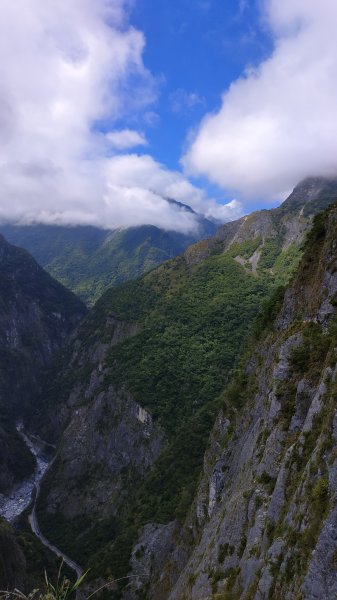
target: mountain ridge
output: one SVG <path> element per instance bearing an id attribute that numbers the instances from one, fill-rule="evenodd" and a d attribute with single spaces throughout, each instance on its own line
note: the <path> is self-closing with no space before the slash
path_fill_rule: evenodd
<path id="1" fill-rule="evenodd" d="M 0 229 L 11 242 L 27 249 L 50 274 L 72 290 L 91 306 L 110 285 L 117 285 L 129 279 L 133 279 L 154 268 L 163 262 L 183 252 L 186 247 L 198 239 L 212 235 L 216 228 L 215 224 L 197 213 L 190 207 L 167 197 L 165 200 L 184 213 L 188 212 L 195 217 L 195 231 L 185 234 L 164 229 L 151 225 L 117 228 L 113 230 L 81 225 L 75 226 L 63 226 L 36 224 L 29 225 L 1 224 Z"/>
<path id="2" fill-rule="evenodd" d="M 139 279 L 107 291 L 93 309 L 69 347 L 56 377 L 48 376 L 53 389 L 46 387 L 44 397 L 57 404 L 40 410 L 49 410 L 52 430 L 64 431 L 58 457 L 43 484 L 38 508 L 41 527 L 47 536 L 83 565 L 88 561 L 93 578 L 126 576 L 134 555 L 145 542 L 138 534 L 143 527 L 157 546 L 161 532 L 166 540 L 181 526 L 195 491 L 209 433 L 219 408 L 223 391 L 230 379 L 251 333 L 253 324 L 266 298 L 276 306 L 278 287 L 288 281 L 302 256 L 301 244 L 312 223 L 312 217 L 304 217 L 297 208 L 295 217 L 282 214 L 275 223 L 267 210 L 227 226 L 231 236 L 221 234 L 224 239 L 206 240 L 208 255 L 197 262 L 189 261 L 189 252 L 166 263 Z M 113 457 L 119 456 L 117 441 L 122 430 L 127 440 L 122 471 Z M 83 461 L 90 440 L 95 440 L 95 450 L 90 453 L 89 464 Z M 260 248 L 261 254 L 255 264 L 251 259 Z M 81 441 L 75 453 L 72 449 L 74 439 Z M 114 451 L 100 465 L 99 457 L 107 457 L 111 447 Z M 283 228 L 281 236 L 277 236 L 277 223 Z M 103 532 L 98 546 L 97 529 Z M 82 506 L 78 501 L 78 488 L 81 492 Z M 301 226 L 293 229 L 294 218 Z M 137 462 L 141 456 L 145 470 Z M 65 484 L 71 474 L 72 485 Z M 137 439 L 137 453 L 133 443 Z"/>
<path id="3" fill-rule="evenodd" d="M 337 344 L 333 326 L 336 298 L 336 206 L 313 219 L 313 215 L 332 200 L 323 193 L 316 203 L 305 197 L 290 207 L 258 212 L 222 227 L 213 239 L 203 241 L 142 277 L 107 291 L 46 368 L 28 427 L 58 446 L 56 458 L 42 483 L 37 508 L 39 524 L 46 537 L 84 567 L 90 567 L 89 587 L 123 576 L 124 588 L 109 592 L 112 598 L 127 600 L 175 600 L 217 598 L 266 600 L 274 582 L 281 599 L 285 597 L 294 573 L 293 593 L 301 590 L 300 574 L 287 563 L 299 564 L 302 573 L 309 557 L 276 510 L 273 523 L 265 522 L 264 506 L 281 506 L 281 476 L 288 467 L 284 462 L 291 444 L 298 448 L 296 462 L 291 462 L 286 481 L 305 477 L 301 455 L 312 457 L 314 441 L 312 429 L 301 431 L 320 401 L 317 395 L 334 385 L 331 347 Z M 320 450 L 318 467 L 308 469 L 314 495 L 303 499 L 304 513 L 316 515 L 312 525 L 318 532 L 317 502 L 323 502 L 325 519 L 329 466 Z M 316 424 L 314 430 L 332 461 L 334 452 Z M 288 553 L 276 553 L 280 534 Z M 332 403 L 329 399 L 326 419 L 331 425 Z M 290 576 L 276 576 L 279 564 Z M 312 548 L 312 538 L 303 537 L 303 545 Z M 290 287 L 283 289 L 301 264 Z M 292 560 L 291 543 L 299 554 Z M 302 208 L 309 205 L 308 215 Z"/>
<path id="4" fill-rule="evenodd" d="M 336 384 L 336 267 L 337 207 L 336 203 L 316 220 L 306 245 L 306 251 L 293 281 L 280 305 L 277 317 L 252 351 L 243 369 L 245 376 L 236 382 L 237 411 L 229 411 L 229 389 L 225 397 L 224 406 L 218 416 L 205 458 L 204 473 L 194 505 L 180 535 L 181 543 L 162 566 L 156 582 L 160 597 L 175 600 L 225 597 L 255 600 L 270 598 L 333 599 L 337 591 L 334 560 L 336 549 L 335 524 L 336 503 L 335 414 Z M 143 536 L 144 556 L 148 555 L 146 545 L 152 540 Z M 140 567 L 134 558 L 134 575 Z M 148 597 L 157 598 L 152 590 Z"/>
<path id="5" fill-rule="evenodd" d="M 220 247 L 220 251 L 227 249 L 236 242 L 241 243 L 258 236 L 262 237 L 260 246 L 262 249 L 264 237 L 273 238 L 281 237 L 279 246 L 289 246 L 293 243 L 300 243 L 303 238 L 313 216 L 324 210 L 337 199 L 337 178 L 310 177 L 305 179 L 297 185 L 287 199 L 279 207 L 255 211 L 236 220 L 225 223 L 218 227 L 217 231 L 212 238 L 198 242 L 186 249 L 186 257 L 191 261 L 202 260 Z"/>

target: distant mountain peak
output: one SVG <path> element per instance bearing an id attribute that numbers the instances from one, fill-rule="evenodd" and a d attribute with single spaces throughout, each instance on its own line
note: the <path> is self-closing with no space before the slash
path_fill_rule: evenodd
<path id="1" fill-rule="evenodd" d="M 182 233 L 174 231 L 167 231 L 154 225 L 146 224 L 130 227 L 122 227 L 106 230 L 89 226 L 55 226 L 40 224 L 22 226 L 14 225 L 1 225 L 0 229 L 11 242 L 25 248 L 35 256 L 36 260 L 61 282 L 77 293 L 88 302 L 92 303 L 109 287 L 120 283 L 129 279 L 133 279 L 150 270 L 167 260 L 183 252 L 191 244 L 202 238 L 209 237 L 215 233 L 216 227 L 213 223 L 188 206 L 170 198 L 162 199 L 172 206 L 171 211 L 176 212 L 196 223 L 196 227 L 190 233 Z M 0 252 L 3 246 L 0 239 Z"/>
<path id="2" fill-rule="evenodd" d="M 186 212 L 189 212 L 196 215 L 198 214 L 190 206 L 180 202 L 174 199 L 168 197 L 164 197 L 164 200 L 171 205 L 173 205 L 182 210 Z"/>
<path id="3" fill-rule="evenodd" d="M 321 177 L 317 176 L 306 178 L 299 183 L 287 199 L 283 203 L 280 208 L 282 210 L 286 209 L 291 211 L 303 208 L 308 216 L 314 207 L 316 214 L 318 206 L 322 211 L 329 206 L 334 200 L 337 200 L 337 177 Z"/>

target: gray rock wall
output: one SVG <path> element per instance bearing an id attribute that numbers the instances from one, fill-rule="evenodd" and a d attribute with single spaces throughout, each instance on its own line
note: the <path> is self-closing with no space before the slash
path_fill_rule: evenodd
<path id="1" fill-rule="evenodd" d="M 204 472 L 194 504 L 183 529 L 174 532 L 166 561 L 159 573 L 155 568 L 149 598 L 176 600 L 237 599 L 250 600 L 332 600 L 336 598 L 337 586 L 336 566 L 337 562 L 336 509 L 337 494 L 336 423 L 337 366 L 336 307 L 336 272 L 333 266 L 337 258 L 337 209 L 333 208 L 325 219 L 325 234 L 312 242 L 300 267 L 299 274 L 286 295 L 283 308 L 273 330 L 257 347 L 247 368 L 248 382 L 245 407 L 235 413 L 224 408 L 216 423 L 205 458 Z M 307 358 L 297 367 L 292 356 L 296 348 L 307 352 Z M 172 541 L 175 534 L 176 538 L 172 551 Z"/>

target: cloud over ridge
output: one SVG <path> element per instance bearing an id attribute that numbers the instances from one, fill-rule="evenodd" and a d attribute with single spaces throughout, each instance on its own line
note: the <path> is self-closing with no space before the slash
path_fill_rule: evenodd
<path id="1" fill-rule="evenodd" d="M 216 113 L 207 115 L 201 123 L 182 161 L 187 173 L 205 176 L 223 188 L 238 193 L 243 199 L 264 198 L 281 198 L 299 181 L 309 175 L 337 175 L 337 118 L 336 114 L 337 96 L 337 37 L 334 29 L 337 19 L 337 5 L 335 0 L 264 0 L 265 17 L 274 37 L 275 44 L 273 54 L 257 68 L 248 70 L 243 77 L 233 83 L 223 95 L 221 109 Z"/>
<path id="2" fill-rule="evenodd" d="M 167 228 L 189 231 L 196 227 L 195 218 L 185 215 L 177 219 L 177 212 L 160 198 L 171 193 L 176 199 L 209 211 L 215 203 L 208 203 L 205 194 L 188 182 L 183 175 L 169 171 L 147 155 L 119 154 L 137 145 L 146 145 L 146 138 L 140 133 L 142 121 L 157 96 L 156 82 L 143 63 L 144 35 L 129 24 L 127 0 L 32 0 L 3 0 L 1 7 L 0 32 L 0 59 L 2 67 L 0 86 L 0 219 L 22 222 L 40 221 L 63 224 L 92 224 L 105 228 L 150 223 Z M 135 123 L 134 129 L 121 128 L 118 123 L 131 115 Z M 222 209 L 230 215 L 239 209 L 237 205 Z"/>

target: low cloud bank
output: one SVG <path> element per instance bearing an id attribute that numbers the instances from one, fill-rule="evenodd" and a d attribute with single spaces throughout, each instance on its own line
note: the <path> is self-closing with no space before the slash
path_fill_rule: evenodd
<path id="1" fill-rule="evenodd" d="M 220 208 L 180 173 L 170 172 L 148 155 L 118 154 L 147 144 L 141 127 L 151 119 L 153 105 L 157 92 L 156 82 L 143 63 L 144 35 L 129 24 L 127 0 L 29 0 L 3 0 L 1 7 L 0 34 L 0 60 L 2 65 L 0 87 L 0 219 L 27 223 L 36 221 L 65 224 L 91 224 L 106 228 L 149 223 L 170 229 L 187 232 L 196 228 L 196 218 L 167 204 L 161 196 L 170 197 L 193 206 L 196 210 L 223 218 L 234 218 L 242 209 L 236 202 Z M 119 128 L 118 124 L 132 115 L 134 125 L 132 129 Z"/>

